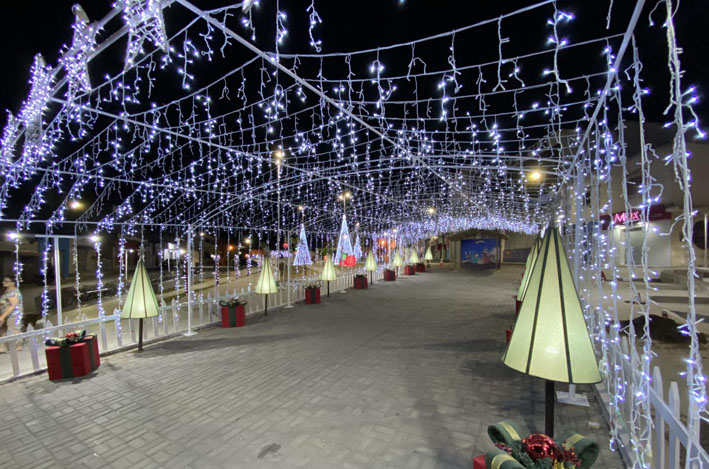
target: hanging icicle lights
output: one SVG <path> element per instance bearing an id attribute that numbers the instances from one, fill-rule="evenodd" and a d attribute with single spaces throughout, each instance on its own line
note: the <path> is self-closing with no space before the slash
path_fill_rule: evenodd
<path id="1" fill-rule="evenodd" d="M 0 163 L 5 177 L 0 192 L 0 221 L 15 223 L 18 233 L 39 224 L 50 233 L 72 224 L 78 233 L 113 231 L 117 226 L 132 234 L 139 226 L 174 234 L 190 224 L 212 234 L 241 230 L 271 240 L 282 239 L 275 230 L 305 231 L 323 246 L 338 238 L 343 213 L 337 195 L 351 191 L 346 214 L 364 238 L 378 239 L 396 228 L 398 242 L 408 246 L 436 234 L 476 228 L 536 233 L 554 217 L 562 226 L 578 266 L 582 298 L 615 404 L 635 398 L 632 438 L 641 465 L 648 459 L 650 412 L 647 400 L 652 352 L 648 329 L 634 332 L 644 344 L 630 359 L 640 378 L 628 379 L 610 355 L 619 345 L 619 319 L 611 303 L 620 297 L 614 282 L 611 293 L 600 282 L 601 269 L 614 276 L 616 245 L 603 231 L 589 228 L 613 211 L 612 181 L 622 184 L 612 170 L 628 172 L 622 131 L 625 119 L 644 120 L 642 104 L 652 97 L 642 82 L 642 64 L 631 40 L 636 25 L 648 16 L 639 0 L 633 12 L 612 2 L 606 15 L 570 2 L 548 0 L 484 16 L 484 8 L 473 24 L 403 42 L 356 50 L 357 38 L 349 37 L 350 52 L 328 52 L 342 48 L 342 38 L 328 38 L 326 3 L 310 0 L 297 12 L 276 1 L 251 1 L 203 11 L 198 0 L 118 0 L 109 15 L 95 22 L 78 6 L 74 11 L 73 39 L 53 68 L 38 54 L 31 69 L 31 91 L 15 118 L 10 114 L 0 140 Z M 701 92 L 683 84 L 673 24 L 665 20 L 673 2 L 666 0 L 667 12 L 657 8 L 649 18 L 657 24 L 650 30 L 668 43 L 671 98 L 667 127 L 677 130 L 673 151 L 664 158 L 677 169 L 679 190 L 690 193 L 685 136 L 706 137 L 693 107 Z M 690 432 L 706 410 L 705 382 L 697 342 L 696 314 L 692 308 L 683 331 L 693 339 L 685 373 L 692 399 Z M 659 201 L 663 189 L 651 176 L 650 163 L 658 158 L 643 145 L 641 205 L 631 204 L 628 193 L 620 196 L 627 211 L 639 208 L 646 220 L 649 205 Z M 91 60 L 111 52 L 125 59 L 122 71 L 105 72 Z M 646 290 L 649 273 L 646 256 L 634 265 L 635 290 Z M 70 219 L 64 215 L 70 200 L 93 200 L 80 216 Z M 684 239 L 691 239 L 692 206 L 689 198 L 684 207 Z M 277 167 L 271 160 L 276 149 L 287 156 Z M 401 13 L 414 6 L 404 2 L 390 2 Z M 180 290 L 180 264 L 175 261 L 175 289 Z M 694 276 L 693 251 L 690 256 L 689 280 Z M 297 206 L 309 207 L 303 218 Z M 435 200 L 435 215 L 426 212 Z"/>

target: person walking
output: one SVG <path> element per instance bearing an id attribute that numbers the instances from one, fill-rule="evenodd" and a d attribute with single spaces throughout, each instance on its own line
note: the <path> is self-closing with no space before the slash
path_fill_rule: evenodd
<path id="1" fill-rule="evenodd" d="M 4 291 L 0 299 L 0 336 L 6 336 L 20 334 L 20 323 L 22 319 L 23 309 L 22 295 L 17 286 L 16 280 L 8 275 L 2 278 L 2 284 Z M 7 352 L 8 348 L 6 344 L 0 344 L 0 353 Z M 17 351 L 22 349 L 21 344 L 17 344 Z"/>

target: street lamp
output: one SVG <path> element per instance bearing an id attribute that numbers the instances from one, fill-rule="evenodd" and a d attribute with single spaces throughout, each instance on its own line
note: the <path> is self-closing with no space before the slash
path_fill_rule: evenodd
<path id="1" fill-rule="evenodd" d="M 346 211 L 346 201 L 352 197 L 351 192 L 347 191 L 343 193 L 339 195 L 338 194 L 338 199 L 342 201 L 343 203 L 343 215 Z"/>
<path id="2" fill-rule="evenodd" d="M 247 270 L 247 275 L 250 275 L 251 269 L 251 262 L 252 262 L 250 258 L 251 256 L 251 247 L 252 241 L 250 237 L 247 237 L 244 242 L 248 248 L 248 253 L 245 254 Z"/>
<path id="3" fill-rule="evenodd" d="M 82 202 L 79 200 L 71 200 L 73 201 L 69 202 L 69 208 L 73 210 L 80 210 L 83 206 Z"/>
<path id="4" fill-rule="evenodd" d="M 529 180 L 533 182 L 539 182 L 542 178 L 542 174 L 539 170 L 535 169 L 529 175 Z"/>

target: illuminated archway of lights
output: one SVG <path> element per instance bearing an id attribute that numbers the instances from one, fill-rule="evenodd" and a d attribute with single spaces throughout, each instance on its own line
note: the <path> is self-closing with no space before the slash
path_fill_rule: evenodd
<path id="1" fill-rule="evenodd" d="M 9 115 L 0 142 L 0 166 L 4 176 L 0 196 L 0 221 L 15 223 L 18 232 L 40 228 L 50 233 L 71 227 L 75 233 L 121 231 L 120 254 L 125 248 L 125 236 L 149 229 L 179 240 L 190 227 L 241 243 L 251 236 L 269 237 L 276 229 L 300 232 L 301 224 L 318 245 L 333 244 L 344 216 L 359 225 L 357 234 L 369 239 L 396 229 L 398 239 L 407 244 L 442 233 L 477 228 L 536 234 L 551 221 L 567 226 L 566 237 L 580 266 L 580 288 L 615 404 L 632 398 L 641 403 L 649 398 L 650 339 L 632 364 L 644 378 L 624 380 L 608 355 L 618 344 L 617 315 L 591 300 L 600 269 L 608 268 L 613 241 L 579 227 L 609 211 L 610 200 L 599 190 L 612 180 L 611 168 L 625 168 L 623 119 L 642 117 L 642 102 L 648 92 L 642 84 L 642 68 L 632 36 L 644 3 L 640 1 L 621 31 L 578 18 L 560 1 L 544 0 L 494 18 L 478 18 L 469 26 L 408 42 L 330 54 L 314 0 L 304 13 L 309 20 L 297 34 L 308 39 L 312 50 L 297 54 L 282 53 L 283 45 L 293 36 L 287 10 L 265 15 L 257 0 L 203 11 L 198 0 L 117 0 L 108 16 L 94 21 L 77 5 L 72 39 L 53 66 L 37 55 L 31 70 L 31 90 L 18 115 Z M 673 29 L 668 35 L 672 118 L 667 127 L 676 127 L 675 152 L 665 160 L 677 166 L 680 188 L 689 193 L 684 136 L 686 131 L 704 137 L 694 110 L 695 89 L 682 87 Z M 693 303 L 685 330 L 692 338 L 687 373 L 692 408 L 689 427 L 703 415 L 706 402 Z M 648 459 L 652 427 L 649 406 L 638 405 L 630 426 L 638 461 Z M 106 74 L 88 64 L 119 46 L 124 67 Z M 647 165 L 641 195 L 646 209 L 658 195 Z M 271 49 L 256 46 L 261 24 L 276 25 Z M 87 205 L 77 218 L 70 214 L 78 199 Z M 655 28 L 665 38 L 664 17 Z M 686 207 L 685 225 L 691 221 L 691 202 Z M 470 54 L 472 47 L 492 54 Z M 622 58 L 632 67 L 619 70 Z M 351 193 L 345 204 L 337 197 Z"/>

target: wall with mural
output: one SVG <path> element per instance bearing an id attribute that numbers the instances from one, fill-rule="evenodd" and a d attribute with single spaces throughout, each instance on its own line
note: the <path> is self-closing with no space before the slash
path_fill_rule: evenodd
<path id="1" fill-rule="evenodd" d="M 489 268 L 497 266 L 499 254 L 498 249 L 498 240 L 495 238 L 490 238 L 486 239 L 470 239 L 462 240 L 461 245 L 461 265 L 465 268 Z"/>

